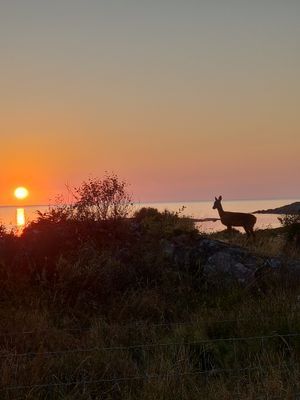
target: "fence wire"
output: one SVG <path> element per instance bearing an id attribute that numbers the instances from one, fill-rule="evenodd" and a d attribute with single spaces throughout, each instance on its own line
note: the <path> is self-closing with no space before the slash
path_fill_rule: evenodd
<path id="1" fill-rule="evenodd" d="M 273 335 L 260 336 L 238 337 L 219 338 L 213 339 L 205 339 L 201 340 L 184 342 L 185 341 L 178 342 L 156 343 L 152 343 L 142 344 L 140 343 L 127 346 L 96 347 L 86 348 L 68 349 L 56 351 L 36 352 L 14 353 L 4 354 L 0 354 L 0 358 L 17 357 L 45 357 L 58 356 L 77 353 L 86 353 L 106 351 L 123 351 L 137 349 L 142 349 L 158 347 L 173 347 L 195 345 L 206 345 L 221 342 L 235 342 L 260 340 L 261 341 L 265 340 L 278 338 L 283 340 L 286 338 L 291 338 L 300 337 L 300 333 L 290 333 L 281 335 L 277 334 Z"/>
<path id="2" fill-rule="evenodd" d="M 165 380 L 174 378 L 178 378 L 188 376 L 207 375 L 216 376 L 223 373 L 230 373 L 234 372 L 239 374 L 243 372 L 246 372 L 258 370 L 264 370 L 272 368 L 276 368 L 281 370 L 287 368 L 294 368 L 299 367 L 299 363 L 293 363 L 285 364 L 280 364 L 255 366 L 240 368 L 231 368 L 217 369 L 209 371 L 204 371 L 200 370 L 185 372 L 176 373 L 154 374 L 149 374 L 124 377 L 116 377 L 106 378 L 94 380 L 79 380 L 67 382 L 55 382 L 39 384 L 21 385 L 13 385 L 0 388 L 0 391 L 5 391 L 37 389 L 41 389 L 50 387 L 71 386 L 94 385 L 106 383 L 119 383 L 127 381 L 154 380 Z"/>
<path id="3" fill-rule="evenodd" d="M 253 318 L 224 319 L 208 318 L 205 320 L 194 320 L 188 321 L 168 322 L 154 323 L 142 321 L 136 321 L 125 323 L 101 320 L 92 320 L 96 327 L 102 324 L 105 326 L 116 326 L 135 329 L 144 328 L 150 329 L 154 328 L 171 328 L 184 326 L 191 327 L 197 327 L 202 325 L 217 324 L 224 324 L 229 323 L 236 324 L 254 321 Z M 49 332 L 49 329 L 32 329 L 34 330 L 22 331 L 0 331 L 0 338 L 4 338 L 6 337 L 10 338 L 14 336 L 24 336 L 38 334 L 45 334 Z M 265 321 L 274 320 L 274 316 L 278 317 L 282 317 L 290 320 L 297 317 L 300 317 L 300 307 L 299 310 L 293 310 L 293 315 L 289 310 L 289 313 L 272 313 L 268 315 L 261 315 Z M 83 326 L 72 328 L 51 327 L 50 329 L 55 329 L 61 332 L 70 333 L 86 333 L 92 331 L 91 325 L 87 326 Z M 259 315 L 255 315 L 256 319 Z"/>
<path id="4" fill-rule="evenodd" d="M 163 371 L 156 374 L 145 372 L 136 375 L 126 376 L 104 376 L 99 379 L 81 379 L 68 381 L 40 382 L 29 384 L 12 384 L 0 387 L 0 392 L 12 393 L 16 391 L 29 391 L 63 387 L 72 389 L 77 387 L 108 384 L 112 387 L 117 384 L 144 381 L 160 381 L 177 378 L 182 379 L 189 376 L 203 376 L 207 385 L 211 378 L 229 374 L 233 377 L 240 378 L 243 374 L 258 371 L 265 372 L 272 368 L 288 372 L 299 371 L 300 365 L 292 353 L 293 347 L 289 339 L 300 338 L 300 332 L 289 332 L 291 333 L 235 337 L 225 337 L 208 339 L 169 342 L 137 343 L 125 346 L 121 345 L 113 346 L 100 346 L 73 348 L 51 351 L 33 351 L 21 353 L 0 350 L 0 360 L 13 359 L 33 359 L 37 357 L 44 359 L 55 357 L 65 357 L 72 355 L 87 353 L 94 354 L 108 352 L 129 352 L 140 349 L 147 352 L 153 349 L 173 349 L 182 347 L 189 350 L 189 346 L 202 346 L 204 361 L 205 366 L 188 371 L 175 372 Z M 277 339 L 282 342 L 285 348 L 291 352 L 287 361 L 276 364 L 258 365 L 251 365 L 256 362 L 252 358 L 247 361 L 248 365 L 243 366 L 244 362 L 239 353 L 239 342 L 261 341 L 261 349 L 266 349 L 269 341 Z M 229 368 L 210 367 L 206 352 L 210 350 L 210 345 L 217 345 L 222 342 L 231 344 L 233 357 Z M 127 326 L 147 328 L 151 327 L 198 326 L 213 324 L 232 323 L 241 323 L 252 319 L 231 319 L 217 320 L 204 320 L 149 324 L 139 321 L 124 325 Z M 10 332 L 0 332 L 1 338 L 47 333 L 47 330 L 34 330 L 30 331 Z M 91 328 L 80 327 L 58 329 L 59 331 L 79 333 L 91 331 Z M 236 388 L 237 400 L 241 397 L 243 388 L 239 381 Z M 300 393 L 294 393 L 294 399 L 300 399 Z M 172 369 L 178 368 L 178 360 L 175 361 Z M 111 326 L 102 320 L 98 322 Z M 151 359 L 150 353 L 146 353 L 149 358 L 147 362 Z M 289 320 L 291 316 L 283 314 Z M 14 382 L 17 382 L 17 370 Z M 295 389 L 299 389 L 296 384 Z M 116 323 L 111 325 L 120 325 Z"/>

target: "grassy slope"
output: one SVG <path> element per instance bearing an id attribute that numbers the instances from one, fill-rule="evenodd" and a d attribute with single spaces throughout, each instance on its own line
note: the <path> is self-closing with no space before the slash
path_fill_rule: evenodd
<path id="1" fill-rule="evenodd" d="M 55 279 L 47 276 L 39 269 L 40 257 L 24 267 L 24 259 L 6 258 L 1 260 L 0 325 L 2 334 L 0 338 L 1 399 L 187 399 L 222 399 L 293 398 L 292 394 L 300 389 L 299 375 L 300 337 L 285 335 L 300 331 L 299 296 L 298 283 L 286 276 L 269 277 L 263 291 L 259 285 L 254 284 L 246 288 L 235 285 L 223 287 L 221 275 L 214 287 L 209 287 L 189 270 L 179 271 L 158 252 L 161 233 L 171 236 L 174 225 L 150 220 L 143 225 L 147 233 L 139 243 L 135 237 L 129 244 L 129 254 L 118 258 L 119 244 L 108 252 L 106 243 L 100 250 L 95 242 L 82 245 L 75 255 L 62 251 L 58 259 Z M 219 238 L 246 246 L 265 254 L 282 254 L 283 231 L 258 232 L 256 243 L 247 242 L 243 235 L 229 236 L 225 233 L 217 234 Z M 238 341 L 220 340 L 223 338 L 246 338 Z M 15 269 L 22 267 L 26 269 L 25 274 Z M 40 238 L 38 249 L 43 245 Z M 60 384 L 78 382 L 68 385 Z"/>

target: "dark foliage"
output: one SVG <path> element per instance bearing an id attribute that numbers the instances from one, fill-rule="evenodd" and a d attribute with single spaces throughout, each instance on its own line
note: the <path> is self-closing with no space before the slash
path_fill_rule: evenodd
<path id="1" fill-rule="evenodd" d="M 196 244 L 203 239 L 195 229 L 190 219 L 169 211 L 160 212 L 153 208 L 143 208 L 129 218 L 101 218 L 89 213 L 84 217 L 77 207 L 61 205 L 41 214 L 18 236 L 0 229 L 0 322 L 3 330 L 18 333 L 0 337 L 3 356 L 0 363 L 2 387 L 16 386 L 19 392 L 6 390 L 6 399 L 24 398 L 83 399 L 102 398 L 107 400 L 140 398 L 197 399 L 200 392 L 206 400 L 216 398 L 216 382 L 219 386 L 218 398 L 232 398 L 232 389 L 228 391 L 229 395 L 223 396 L 231 382 L 230 376 L 215 374 L 216 369 L 244 370 L 245 366 L 251 371 L 257 364 L 274 366 L 277 381 L 264 370 L 261 374 L 262 384 L 271 388 L 286 387 L 288 381 L 278 377 L 277 363 L 290 362 L 299 351 L 291 340 L 279 338 L 282 334 L 299 330 L 298 299 L 298 284 L 280 278 L 275 282 L 268 280 L 273 289 L 265 291 L 244 287 L 238 284 L 223 285 L 225 276 L 216 276 L 215 283 L 208 284 L 203 278 Z M 231 342 L 218 340 L 227 337 L 269 335 L 278 331 L 278 340 L 269 341 L 263 353 L 257 341 L 236 341 L 234 349 Z M 80 386 L 82 380 L 96 380 L 138 376 L 146 379 L 89 385 Z M 165 375 L 173 372 L 181 378 L 148 381 L 147 375 Z M 56 385 L 61 382 L 80 382 L 77 386 Z M 17 387 L 25 385 L 46 384 L 39 388 Z M 46 352 L 57 352 L 57 356 L 41 356 Z M 206 376 L 194 375 L 195 371 L 206 372 Z M 25 353 L 30 356 L 19 358 L 14 355 Z M 116 351 L 103 350 L 112 346 L 120 350 Z M 249 389 L 253 386 L 253 378 L 249 376 Z M 260 384 L 256 383 L 253 389 L 254 396 Z M 244 384 L 246 378 L 239 376 L 240 384 Z M 167 256 L 170 247 L 175 257 Z M 208 382 L 212 382 L 212 391 L 210 395 Z M 202 345 L 201 340 L 213 342 Z M 47 386 L 47 382 L 54 382 L 53 386 Z M 292 311 L 297 317 L 291 320 Z M 146 347 L 133 346 L 140 343 Z M 25 331 L 30 334 L 18 335 Z M 122 346 L 130 346 L 123 351 Z"/>
<path id="2" fill-rule="evenodd" d="M 280 217 L 278 218 L 285 230 L 286 244 L 285 249 L 288 251 L 300 249 L 300 214 L 293 214 L 291 215 L 285 215 L 284 217 Z"/>

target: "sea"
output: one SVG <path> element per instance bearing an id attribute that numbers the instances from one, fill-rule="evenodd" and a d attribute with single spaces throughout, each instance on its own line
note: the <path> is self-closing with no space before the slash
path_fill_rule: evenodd
<path id="1" fill-rule="evenodd" d="M 218 211 L 212 209 L 213 201 L 183 201 L 179 202 L 166 202 L 134 203 L 134 209 L 137 210 L 143 207 L 152 207 L 156 208 L 160 211 L 167 210 L 181 213 L 181 215 L 188 216 L 195 219 L 218 218 Z M 9 230 L 22 229 L 27 224 L 36 219 L 38 215 L 37 211 L 45 212 L 49 209 L 49 205 L 36 205 L 32 206 L 17 207 L 7 206 L 0 206 L 0 222 Z M 272 209 L 298 201 L 300 199 L 277 199 L 275 200 L 230 200 L 221 202 L 225 211 L 231 211 L 252 213 L 257 210 L 268 209 Z M 255 228 L 260 229 L 275 228 L 281 226 L 278 219 L 279 215 L 275 214 L 256 214 L 257 222 Z M 197 222 L 196 225 L 199 230 L 206 233 L 217 232 L 225 228 L 220 221 L 206 221 L 202 222 Z"/>

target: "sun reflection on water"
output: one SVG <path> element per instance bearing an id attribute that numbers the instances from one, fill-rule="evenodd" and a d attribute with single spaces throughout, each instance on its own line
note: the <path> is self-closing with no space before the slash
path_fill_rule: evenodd
<path id="1" fill-rule="evenodd" d="M 16 212 L 16 216 L 17 226 L 21 228 L 25 226 L 26 220 L 25 216 L 25 212 L 24 208 L 17 208 Z"/>

